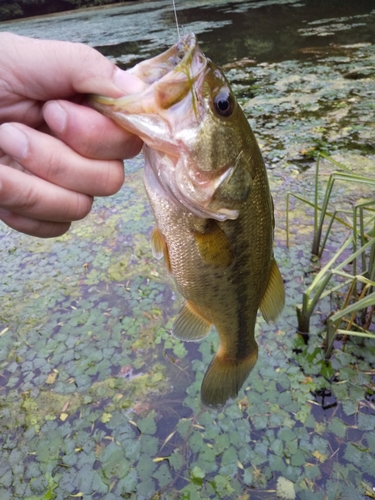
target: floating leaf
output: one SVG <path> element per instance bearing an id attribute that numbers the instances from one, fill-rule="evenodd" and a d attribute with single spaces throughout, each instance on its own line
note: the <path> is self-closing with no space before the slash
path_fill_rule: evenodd
<path id="1" fill-rule="evenodd" d="M 221 475 L 216 475 L 214 478 L 215 483 L 217 492 L 223 496 L 231 495 L 235 490 L 233 488 L 230 483 L 231 483 L 231 479 L 229 477 Z"/>
<path id="2" fill-rule="evenodd" d="M 253 480 L 253 471 L 252 467 L 249 467 L 244 470 L 244 474 L 243 479 L 245 485 L 249 486 L 252 484 Z"/>
<path id="3" fill-rule="evenodd" d="M 141 436 L 140 440 L 142 453 L 143 453 L 149 456 L 153 456 L 160 452 L 160 449 L 158 453 L 159 443 L 159 439 L 155 436 L 151 436 L 147 434 L 145 434 Z"/>
<path id="4" fill-rule="evenodd" d="M 110 413 L 104 412 L 101 418 L 101 422 L 103 423 L 107 423 L 111 420 L 112 416 L 112 414 Z"/>
<path id="5" fill-rule="evenodd" d="M 375 432 L 375 415 L 359 413 L 358 418 L 358 428 L 361 430 L 366 431 L 370 431 Z"/>
<path id="6" fill-rule="evenodd" d="M 280 476 L 277 481 L 277 496 L 280 498 L 287 500 L 294 500 L 296 497 L 294 483 L 291 481 L 282 476 Z"/>
<path id="7" fill-rule="evenodd" d="M 347 461 L 351 462 L 354 464 L 360 464 L 363 452 L 362 452 L 355 446 L 351 443 L 347 443 L 345 450 L 344 457 Z"/>
<path id="8" fill-rule="evenodd" d="M 226 465 L 237 464 L 238 459 L 238 455 L 236 450 L 234 447 L 230 446 L 227 450 L 225 450 L 223 454 L 221 459 L 221 463 L 222 465 Z"/>
<path id="9" fill-rule="evenodd" d="M 205 477 L 205 473 L 204 472 L 200 467 L 196 466 L 194 466 L 191 471 L 191 473 L 192 477 L 199 478 L 203 479 Z"/>
<path id="10" fill-rule="evenodd" d="M 189 438 L 189 445 L 191 449 L 194 452 L 198 452 L 201 448 L 202 450 L 203 442 L 203 438 L 201 433 L 196 431 L 192 433 Z"/>
<path id="11" fill-rule="evenodd" d="M 168 466 L 165 462 L 157 469 L 157 471 L 153 473 L 153 477 L 158 480 L 159 486 L 159 488 L 163 488 L 169 483 L 172 481 L 172 477 Z"/>
<path id="12" fill-rule="evenodd" d="M 315 451 L 311 454 L 316 458 L 322 463 L 327 459 L 327 454 L 320 453 L 318 450 Z"/>
<path id="13" fill-rule="evenodd" d="M 143 498 L 152 498 L 156 490 L 155 485 L 155 481 L 149 477 L 138 483 L 137 488 L 137 493 Z"/>
<path id="14" fill-rule="evenodd" d="M 156 468 L 157 466 L 156 464 L 151 458 L 142 456 L 139 462 L 138 463 L 136 468 L 139 478 L 144 481 L 148 479 L 152 474 Z"/>
<path id="15" fill-rule="evenodd" d="M 283 452 L 283 444 L 281 440 L 282 439 L 273 439 L 270 445 L 271 450 L 276 454 L 276 455 L 281 456 Z"/>
<path id="16" fill-rule="evenodd" d="M 346 434 L 346 426 L 341 420 L 336 417 L 334 417 L 331 421 L 328 426 L 328 429 L 336 435 L 341 438 L 344 438 Z"/>
<path id="17" fill-rule="evenodd" d="M 291 458 L 291 465 L 298 467 L 306 463 L 306 459 L 305 455 L 301 450 L 297 450 L 297 452 L 292 455 Z"/>
<path id="18" fill-rule="evenodd" d="M 185 347 L 183 342 L 176 342 L 175 347 L 174 345 L 173 351 L 176 356 L 181 359 L 185 357 L 186 356 L 188 352 Z"/>
<path id="19" fill-rule="evenodd" d="M 118 496 L 122 495 L 124 496 L 125 494 L 134 492 L 136 489 L 137 481 L 138 479 L 137 474 L 135 469 L 132 469 L 128 474 L 117 483 L 116 489 L 116 493 Z"/>
<path id="20" fill-rule="evenodd" d="M 176 451 L 170 455 L 169 459 L 169 463 L 173 469 L 178 470 L 182 467 L 185 461 L 183 456 L 182 455 L 179 451 Z"/>
<path id="21" fill-rule="evenodd" d="M 347 399 L 348 400 L 343 401 L 342 405 L 345 413 L 348 416 L 354 415 L 357 411 L 357 405 L 358 407 L 357 401 L 355 401 Z"/>
<path id="22" fill-rule="evenodd" d="M 157 428 L 156 425 L 155 420 L 153 415 L 151 415 L 143 419 L 138 420 L 136 425 L 137 425 L 139 429 L 142 434 L 155 434 Z"/>

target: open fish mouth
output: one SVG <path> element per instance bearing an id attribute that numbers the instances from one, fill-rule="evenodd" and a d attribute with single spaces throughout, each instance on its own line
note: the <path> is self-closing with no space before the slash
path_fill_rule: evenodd
<path id="1" fill-rule="evenodd" d="M 221 71 L 200 51 L 195 34 L 188 34 L 172 47 L 163 53 L 151 59 L 141 62 L 129 71 L 146 84 L 143 91 L 116 99 L 99 96 L 90 96 L 89 100 L 94 107 L 114 120 L 123 127 L 141 137 L 146 146 L 144 150 L 145 157 L 152 157 L 150 164 L 161 187 L 173 198 L 176 203 L 199 217 L 216 219 L 220 221 L 237 219 L 239 213 L 238 208 L 249 192 L 252 181 L 250 174 L 241 165 L 241 150 L 235 149 L 230 157 L 213 159 L 215 151 L 215 128 L 221 127 L 226 118 L 215 116 L 214 98 L 222 88 L 230 92 L 229 85 Z M 234 191 L 231 186 L 236 182 L 238 186 L 236 196 L 227 196 L 225 191 Z M 208 153 L 203 159 L 201 152 L 211 148 L 213 152 L 212 158 Z"/>
<path id="2" fill-rule="evenodd" d="M 183 37 L 174 45 L 161 54 L 138 64 L 128 71 L 134 74 L 146 84 L 150 85 L 162 79 L 166 74 L 175 69 L 180 65 L 187 65 L 192 62 L 193 55 L 197 49 L 200 53 L 198 56 L 198 61 L 200 65 L 206 65 L 206 57 L 201 53 L 197 43 L 196 37 L 194 33 L 190 33 Z"/>

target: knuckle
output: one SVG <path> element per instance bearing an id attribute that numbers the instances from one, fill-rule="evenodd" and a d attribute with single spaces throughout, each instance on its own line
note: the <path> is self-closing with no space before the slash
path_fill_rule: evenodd
<path id="1" fill-rule="evenodd" d="M 112 195 L 116 193 L 121 187 L 123 183 L 124 179 L 124 173 L 123 162 L 120 160 L 117 161 L 115 160 L 107 163 L 106 174 L 105 178 L 101 180 L 101 190 L 104 196 L 107 195 Z"/>
<path id="2" fill-rule="evenodd" d="M 108 161 L 96 161 L 95 164 L 91 170 L 90 193 L 95 196 L 109 196 L 114 194 L 121 188 L 124 178 L 124 173 L 123 162 L 120 160 L 110 160 Z"/>
<path id="3" fill-rule="evenodd" d="M 91 212 L 93 202 L 93 198 L 87 195 L 83 195 L 79 193 L 76 193 L 76 201 L 74 204 L 74 210 L 72 214 L 69 218 L 70 220 L 75 221 L 80 220 L 87 216 Z"/>
<path id="4" fill-rule="evenodd" d="M 57 182 L 60 178 L 64 179 L 66 169 L 65 168 L 60 150 L 59 148 L 56 148 L 45 151 L 46 156 L 44 161 L 45 165 L 43 169 L 43 177 L 48 181 L 53 182 Z"/>

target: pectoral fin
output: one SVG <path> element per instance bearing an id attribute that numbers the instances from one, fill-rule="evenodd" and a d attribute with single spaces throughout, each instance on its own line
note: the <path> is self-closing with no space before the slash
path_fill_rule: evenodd
<path id="1" fill-rule="evenodd" d="M 285 292 L 282 277 L 276 262 L 273 258 L 271 268 L 268 284 L 260 305 L 260 310 L 266 322 L 275 321 L 283 309 L 285 301 Z"/>
<path id="2" fill-rule="evenodd" d="M 172 327 L 172 332 L 175 337 L 185 341 L 199 341 L 208 335 L 211 329 L 212 324 L 195 311 L 194 306 L 188 301 L 186 301 L 175 320 Z"/>
<path id="3" fill-rule="evenodd" d="M 232 255 L 230 243 L 227 236 L 224 232 L 218 225 L 216 221 L 212 221 L 208 228 L 203 232 L 195 232 L 194 235 L 199 252 L 203 260 L 207 264 L 219 267 L 228 267 L 232 261 Z"/>
<path id="4" fill-rule="evenodd" d="M 163 257 L 168 271 L 171 272 L 171 266 L 170 262 L 168 249 L 167 244 L 165 238 L 158 228 L 155 227 L 152 232 L 151 237 L 151 246 L 152 252 L 154 257 L 159 260 Z"/>

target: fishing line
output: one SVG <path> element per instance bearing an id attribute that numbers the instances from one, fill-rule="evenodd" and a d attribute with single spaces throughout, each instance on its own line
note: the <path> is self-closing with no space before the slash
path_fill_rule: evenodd
<path id="1" fill-rule="evenodd" d="M 178 36 L 178 40 L 180 40 L 180 35 L 178 22 L 177 13 L 176 9 L 175 0 L 172 0 L 173 7 L 175 19 L 177 31 Z"/>

